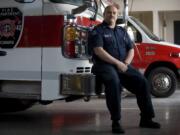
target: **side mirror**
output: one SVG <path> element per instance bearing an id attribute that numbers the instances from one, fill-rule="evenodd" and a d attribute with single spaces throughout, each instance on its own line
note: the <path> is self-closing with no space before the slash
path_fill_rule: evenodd
<path id="1" fill-rule="evenodd" d="M 134 43 L 135 41 L 135 39 L 136 35 L 135 37 L 136 32 L 135 34 L 133 30 L 131 27 L 127 27 L 127 32 L 130 38 Z"/>

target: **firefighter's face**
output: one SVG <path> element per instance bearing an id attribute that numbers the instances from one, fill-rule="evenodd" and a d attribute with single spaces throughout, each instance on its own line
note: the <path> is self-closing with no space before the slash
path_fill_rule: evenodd
<path id="1" fill-rule="evenodd" d="M 117 18 L 118 14 L 118 9 L 114 6 L 109 6 L 105 9 L 104 14 L 104 21 L 110 25 L 115 25 L 116 23 Z"/>

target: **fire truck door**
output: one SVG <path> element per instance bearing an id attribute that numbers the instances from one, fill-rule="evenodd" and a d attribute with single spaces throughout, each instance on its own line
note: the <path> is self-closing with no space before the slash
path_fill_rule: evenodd
<path id="1" fill-rule="evenodd" d="M 40 35 L 42 31 L 41 27 L 42 19 L 42 0 L 0 0 L 0 80 L 41 80 L 41 53 L 42 39 Z"/>

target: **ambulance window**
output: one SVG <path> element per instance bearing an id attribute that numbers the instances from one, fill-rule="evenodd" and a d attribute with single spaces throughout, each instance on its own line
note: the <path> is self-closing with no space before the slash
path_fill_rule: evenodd
<path id="1" fill-rule="evenodd" d="M 15 0 L 16 2 L 23 3 L 31 3 L 35 1 L 36 0 Z"/>

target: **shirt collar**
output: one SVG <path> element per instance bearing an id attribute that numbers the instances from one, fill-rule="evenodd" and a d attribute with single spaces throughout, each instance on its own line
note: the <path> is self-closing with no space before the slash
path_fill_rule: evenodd
<path id="1" fill-rule="evenodd" d="M 107 22 L 104 21 L 102 22 L 103 28 L 108 28 L 113 30 L 114 29 L 114 31 L 117 27 L 116 25 L 115 28 L 113 28 L 113 29 L 109 27 Z"/>

